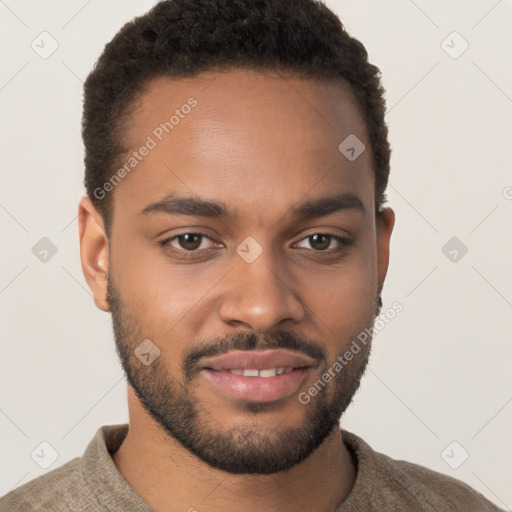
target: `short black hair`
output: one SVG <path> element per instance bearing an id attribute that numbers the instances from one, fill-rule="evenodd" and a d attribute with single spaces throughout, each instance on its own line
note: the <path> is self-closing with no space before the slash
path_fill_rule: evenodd
<path id="1" fill-rule="evenodd" d="M 366 124 L 373 157 L 373 170 L 375 177 L 375 207 L 377 212 L 386 200 L 385 193 L 389 175 L 390 150 L 385 115 L 385 91 L 381 83 L 379 68 L 369 62 L 367 50 L 359 41 L 348 34 L 338 17 L 319 0 L 163 0 L 143 15 L 125 24 L 106 46 L 85 82 L 82 133 L 85 149 L 85 170 L 84 183 L 87 193 L 101 214 L 110 239 L 113 193 L 105 194 L 104 187 L 120 164 L 120 156 L 128 149 L 123 147 L 123 136 L 126 132 L 126 121 L 134 101 L 149 81 L 161 75 L 178 78 L 194 76 L 204 71 L 240 68 L 264 71 L 290 72 L 300 77 L 344 80 L 351 85 Z"/>

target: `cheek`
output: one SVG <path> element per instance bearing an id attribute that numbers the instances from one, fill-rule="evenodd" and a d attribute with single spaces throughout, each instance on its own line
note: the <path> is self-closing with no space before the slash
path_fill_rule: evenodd
<path id="1" fill-rule="evenodd" d="M 205 315 L 207 311 L 213 311 L 210 300 L 217 282 L 221 287 L 221 279 L 229 269 L 229 261 L 225 264 L 213 261 L 209 263 L 195 264 L 178 264 L 167 258 L 163 249 L 145 246 L 142 242 L 139 247 L 131 249 L 113 261 L 114 274 L 125 306 L 149 338 L 154 340 L 165 351 L 174 355 L 184 349 L 185 340 L 190 343 L 189 327 L 199 320 L 201 325 L 210 320 Z"/>
<path id="2" fill-rule="evenodd" d="M 336 356 L 345 351 L 354 339 L 361 333 L 372 326 L 375 314 L 378 283 L 375 259 L 370 248 L 355 252 L 341 265 L 335 270 L 331 269 L 325 273 L 318 273 L 308 281 L 308 290 L 304 296 L 306 303 L 313 313 L 312 320 L 318 327 L 325 337 L 329 357 L 334 360 Z"/>
<path id="3" fill-rule="evenodd" d="M 369 314 L 374 312 L 375 308 L 376 282 L 376 273 L 370 268 L 356 267 L 352 267 L 348 274 L 344 274 L 325 282 L 321 294 L 314 298 L 311 298 L 319 311 L 323 311 L 336 325 L 358 325 L 362 322 L 366 322 Z"/>
<path id="4" fill-rule="evenodd" d="M 180 288 L 179 283 L 175 283 L 175 278 L 169 275 L 169 268 L 165 267 L 165 262 L 157 257 L 157 249 L 145 247 L 140 241 L 135 244 L 130 244 L 118 237 L 116 246 L 112 246 L 111 265 L 111 272 L 120 294 L 124 307 L 137 321 L 140 328 L 146 332 L 148 338 L 154 337 L 158 338 L 159 333 L 172 327 L 174 316 L 171 309 L 180 302 L 176 295 L 175 290 Z"/>
<path id="5" fill-rule="evenodd" d="M 318 270 L 310 275 L 307 282 L 308 292 L 304 295 L 310 302 L 310 306 L 320 311 L 324 311 L 328 317 L 348 320 L 357 318 L 365 315 L 367 311 L 374 311 L 375 296 L 377 291 L 377 270 L 375 249 L 371 242 L 371 236 L 368 240 L 359 240 L 356 246 L 350 249 L 343 260 L 330 266 L 318 267 Z"/>

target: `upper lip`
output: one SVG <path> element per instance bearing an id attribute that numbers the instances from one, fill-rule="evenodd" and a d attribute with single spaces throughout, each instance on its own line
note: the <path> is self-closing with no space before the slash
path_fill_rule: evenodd
<path id="1" fill-rule="evenodd" d="M 212 358 L 206 358 L 201 367 L 216 370 L 243 369 L 265 369 L 287 367 L 300 368 L 313 366 L 316 361 L 307 356 L 286 350 L 271 349 L 263 351 L 232 351 L 224 355 Z"/>

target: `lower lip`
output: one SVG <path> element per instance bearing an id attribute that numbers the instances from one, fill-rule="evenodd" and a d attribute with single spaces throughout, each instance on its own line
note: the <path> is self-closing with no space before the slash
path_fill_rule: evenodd
<path id="1" fill-rule="evenodd" d="M 306 378 L 308 373 L 308 368 L 298 368 L 289 373 L 285 373 L 271 377 L 246 377 L 234 374 L 228 371 L 219 371 L 208 369 L 202 369 L 203 373 L 216 388 L 230 397 L 249 401 L 260 402 L 270 402 L 284 398 L 291 395 L 298 390 L 300 386 Z"/>

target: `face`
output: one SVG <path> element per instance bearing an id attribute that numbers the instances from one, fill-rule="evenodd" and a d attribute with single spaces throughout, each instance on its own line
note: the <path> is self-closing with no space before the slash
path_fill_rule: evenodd
<path id="1" fill-rule="evenodd" d="M 342 82 L 325 82 L 238 70 L 218 74 L 208 72 L 188 80 L 155 79 L 148 84 L 129 121 L 124 164 L 138 150 L 137 161 L 114 187 L 112 231 L 107 261 L 95 268 L 83 266 L 99 307 L 111 311 L 117 350 L 129 383 L 145 410 L 161 428 L 207 464 L 228 472 L 269 474 L 290 468 L 304 460 L 333 432 L 355 393 L 368 360 L 371 345 L 367 342 L 339 372 L 331 369 L 364 330 L 371 328 L 379 308 L 380 291 L 387 271 L 389 240 L 395 219 L 390 208 L 374 216 L 374 179 L 367 131 L 350 88 Z M 242 363 L 224 363 L 225 367 L 273 368 L 249 357 L 255 350 L 259 355 L 276 354 L 275 348 L 302 357 L 300 364 L 287 363 L 287 372 L 268 377 L 233 374 L 226 369 L 215 369 L 215 357 L 234 352 L 247 356 Z M 347 158 L 337 146 L 352 133 L 367 147 L 355 160 Z M 317 383 L 330 369 L 332 377 L 320 387 Z M 317 392 L 304 397 L 316 382 Z"/>

